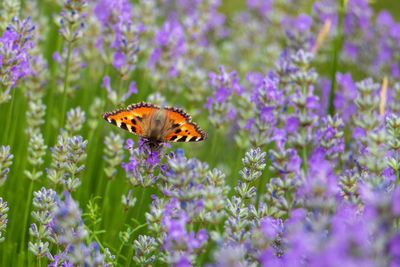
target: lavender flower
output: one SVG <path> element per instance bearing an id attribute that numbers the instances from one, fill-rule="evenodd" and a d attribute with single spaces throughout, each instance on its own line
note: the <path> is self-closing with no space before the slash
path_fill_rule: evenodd
<path id="1" fill-rule="evenodd" d="M 178 201 L 171 199 L 169 203 L 165 207 L 164 214 L 162 220 L 162 225 L 165 231 L 165 234 L 163 240 L 163 246 L 166 256 L 166 263 L 178 266 L 189 266 L 193 260 L 192 255 L 196 252 L 200 251 L 207 241 L 207 233 L 205 229 L 200 229 L 197 233 L 193 232 L 187 232 L 186 225 L 189 219 L 184 211 L 178 208 Z"/>
<path id="2" fill-rule="evenodd" d="M 77 177 L 85 168 L 83 164 L 86 158 L 86 154 L 85 150 L 87 145 L 87 140 L 83 140 L 82 136 L 75 136 L 71 138 L 68 138 L 67 143 L 67 163 L 65 167 L 68 174 L 68 178 L 65 182 L 65 187 L 70 191 L 72 191 L 79 187 L 81 183 L 78 177 Z"/>
<path id="3" fill-rule="evenodd" d="M 10 147 L 8 146 L 1 146 L 0 149 L 0 186 L 1 186 L 6 182 L 8 174 L 10 170 L 9 167 L 12 165 L 14 156 L 10 152 Z"/>
<path id="4" fill-rule="evenodd" d="M 219 242 L 223 242 L 226 246 L 245 243 L 250 237 L 250 231 L 251 223 L 249 209 L 243 199 L 235 196 L 227 201 L 226 209 L 227 215 L 227 219 L 224 223 L 224 232 L 222 238 L 219 238 L 215 241 Z"/>
<path id="5" fill-rule="evenodd" d="M 185 43 L 185 38 L 184 33 L 182 27 L 178 22 L 173 20 L 169 20 L 164 23 L 162 27 L 155 35 L 154 41 L 156 46 L 151 55 L 149 61 L 149 67 L 153 73 L 154 77 L 157 82 L 161 82 L 166 77 L 176 77 L 179 73 L 180 69 L 183 68 L 182 56 L 186 52 Z"/>
<path id="6" fill-rule="evenodd" d="M 130 208 L 134 207 L 137 201 L 137 199 L 136 198 L 132 196 L 132 190 L 129 190 L 127 195 L 122 195 L 122 197 L 121 201 L 125 208 L 125 212 L 126 211 Z"/>
<path id="7" fill-rule="evenodd" d="M 241 180 L 238 182 L 238 186 L 234 188 L 236 192 L 242 199 L 249 199 L 251 204 L 255 202 L 256 192 L 257 191 L 255 187 L 250 185 L 262 175 L 262 171 L 266 168 L 265 159 L 266 153 L 262 152 L 260 148 L 252 149 L 247 152 L 242 160 L 244 167 L 240 171 Z"/>
<path id="8" fill-rule="evenodd" d="M 156 196 L 151 197 L 153 198 L 152 202 L 150 206 L 150 211 L 145 214 L 148 227 L 149 231 L 151 231 L 152 234 L 157 237 L 161 237 L 162 230 L 161 221 L 163 217 L 164 213 L 164 206 L 165 206 L 167 202 L 165 199 L 156 197 Z"/>
<path id="9" fill-rule="evenodd" d="M 42 176 L 43 172 L 37 170 L 43 163 L 44 162 L 43 157 L 44 157 L 46 153 L 47 147 L 44 143 L 43 135 L 39 132 L 36 134 L 31 136 L 29 141 L 28 150 L 28 161 L 33 168 L 33 171 L 25 170 L 24 173 L 27 177 L 29 179 L 33 181 L 37 180 Z"/>
<path id="10" fill-rule="evenodd" d="M 103 77 L 103 85 L 106 89 L 110 100 L 114 103 L 118 101 L 125 101 L 128 97 L 137 92 L 137 90 L 134 82 L 130 82 L 129 88 L 126 93 L 122 93 L 123 82 L 129 79 L 129 77 L 135 69 L 137 64 L 137 55 L 139 51 L 139 43 L 140 37 L 143 31 L 142 26 L 133 23 L 132 18 L 133 17 L 132 6 L 129 1 L 123 0 L 120 1 L 100 0 L 94 8 L 94 12 L 101 25 L 101 31 L 97 41 L 97 47 L 101 50 L 103 59 L 107 64 L 112 64 L 119 74 L 120 84 L 115 92 L 111 87 L 111 81 L 109 76 Z"/>
<path id="11" fill-rule="evenodd" d="M 1 5 L 0 8 L 0 31 L 1 31 L 7 27 L 12 18 L 18 16 L 19 11 L 21 6 L 20 2 L 13 0 L 4 0 Z"/>
<path id="12" fill-rule="evenodd" d="M 317 117 L 315 113 L 318 108 L 318 97 L 314 93 L 313 85 L 317 78 L 317 74 L 310 66 L 312 58 L 312 55 L 301 50 L 292 56 L 292 60 L 295 70 L 290 76 L 294 83 L 291 100 L 292 105 L 295 109 L 296 112 L 287 120 L 295 122 L 297 126 L 292 127 L 289 125 L 286 126 L 291 133 L 289 140 L 294 146 L 302 149 L 303 161 L 303 165 L 307 168 L 307 147 L 312 138 L 311 136 L 313 128 L 316 123 Z"/>
<path id="13" fill-rule="evenodd" d="M 126 39 L 123 35 L 123 28 L 132 27 L 132 6 L 128 1 L 124 0 L 116 1 L 118 2 L 107 0 L 99 0 L 94 8 L 94 13 L 101 25 L 101 32 L 98 38 L 97 43 L 98 48 L 103 52 L 102 55 L 107 63 L 113 63 L 113 58 L 118 59 L 119 50 L 122 45 L 136 45 L 136 42 L 132 44 L 128 44 Z M 110 50 L 107 50 L 111 48 L 118 51 Z M 113 64 L 117 66 L 119 64 Z"/>
<path id="14" fill-rule="evenodd" d="M 61 36 L 69 43 L 73 43 L 77 41 L 82 37 L 82 33 L 84 26 L 84 16 L 85 18 L 84 10 L 87 4 L 85 0 L 64 0 L 63 8 L 61 14 L 60 13 L 61 18 L 59 19 L 60 31 Z"/>
<path id="15" fill-rule="evenodd" d="M 32 137 L 40 132 L 40 127 L 45 123 L 44 118 L 46 111 L 46 107 L 41 99 L 37 99 L 39 100 L 29 102 L 26 116 L 27 118 L 27 123 L 26 132 L 28 135 L 28 137 L 32 138 Z"/>
<path id="16" fill-rule="evenodd" d="M 202 192 L 202 204 L 203 208 L 200 213 L 200 221 L 204 221 L 215 225 L 221 222 L 226 215 L 225 207 L 226 207 L 228 197 L 227 196 L 229 192 L 229 186 L 225 185 L 225 174 L 221 170 L 217 169 L 212 170 L 208 171 Z"/>
<path id="17" fill-rule="evenodd" d="M 170 156 L 166 165 L 162 170 L 162 174 L 161 178 L 164 180 L 164 184 L 160 187 L 164 195 L 179 201 L 186 215 L 191 219 L 197 217 L 201 211 L 203 206 L 202 201 L 203 186 L 206 175 L 209 169 L 208 165 L 196 159 L 188 159 L 184 156 L 183 151 L 179 150 Z"/>
<path id="18" fill-rule="evenodd" d="M 134 262 L 142 266 L 152 264 L 155 260 L 156 256 L 154 255 L 156 251 L 157 247 L 157 243 L 155 239 L 152 237 L 143 235 L 139 235 L 139 237 L 134 241 L 134 245 L 135 255 L 133 258 Z"/>
<path id="19" fill-rule="evenodd" d="M 65 128 L 66 132 L 68 136 L 72 136 L 76 134 L 81 130 L 86 118 L 85 117 L 85 112 L 80 109 L 82 108 L 78 107 L 77 108 L 69 110 L 67 113 L 67 118 Z"/>
<path id="20" fill-rule="evenodd" d="M 61 134 L 60 134 L 57 139 L 57 143 L 54 147 L 50 148 L 52 157 L 51 167 L 46 170 L 48 179 L 55 185 L 62 185 L 65 177 L 65 166 L 67 163 L 67 142 L 66 137 L 65 137 Z"/>
<path id="21" fill-rule="evenodd" d="M 325 154 L 322 152 L 315 152 L 309 159 L 310 166 L 308 170 L 308 174 L 303 183 L 297 190 L 297 200 L 302 201 L 304 207 L 314 212 L 324 213 L 334 210 L 335 204 L 335 197 L 338 191 L 336 180 L 331 163 L 325 159 Z"/>
<path id="22" fill-rule="evenodd" d="M 391 97 L 390 97 L 388 105 L 388 109 L 392 112 L 398 114 L 400 113 L 400 105 L 396 99 L 399 99 L 400 95 L 400 83 L 395 83 L 390 94 Z"/>
<path id="23" fill-rule="evenodd" d="M 46 256 L 50 258 L 52 257 L 49 248 L 49 244 L 46 240 L 50 241 L 52 243 L 56 243 L 56 237 L 51 227 L 51 222 L 53 219 L 53 210 L 56 204 L 56 192 L 51 189 L 45 189 L 44 187 L 39 191 L 34 192 L 33 204 L 34 210 L 32 212 L 32 216 L 37 223 L 31 224 L 29 232 L 35 241 L 34 242 L 30 241 L 28 246 L 30 251 L 37 257 L 42 257 Z"/>
<path id="24" fill-rule="evenodd" d="M 51 149 L 53 159 L 51 164 L 51 168 L 47 169 L 47 174 L 50 181 L 57 185 L 63 185 L 65 189 L 67 189 L 70 191 L 76 190 L 81 184 L 80 180 L 77 176 L 84 170 L 84 165 L 82 164 L 86 157 L 85 149 L 87 145 L 87 141 L 80 136 L 66 137 L 62 134 L 58 136 L 58 141 L 56 145 Z"/>
<path id="25" fill-rule="evenodd" d="M 216 251 L 214 255 L 216 262 L 214 266 L 219 267 L 234 267 L 251 266 L 247 260 L 245 259 L 246 253 L 246 251 L 243 246 L 237 245 L 231 245 L 233 246 L 229 246 L 223 247 Z"/>
<path id="26" fill-rule="evenodd" d="M 305 14 L 301 14 L 295 18 L 288 17 L 290 18 L 283 19 L 282 23 L 287 35 L 289 44 L 289 49 L 292 49 L 293 51 L 297 51 L 301 49 L 306 51 L 310 51 L 312 46 L 314 42 L 313 38 L 310 33 L 310 30 L 313 22 L 311 17 Z"/>
<path id="27" fill-rule="evenodd" d="M 390 157 L 388 157 L 387 162 L 388 160 L 388 165 L 392 170 L 395 174 L 396 178 L 396 184 L 397 186 L 400 182 L 400 154 L 399 156 L 400 148 L 400 119 L 397 115 L 393 114 L 392 114 L 386 118 L 386 128 L 388 135 L 388 145 L 392 152 Z"/>
<path id="28" fill-rule="evenodd" d="M 280 217 L 288 213 L 294 205 L 294 199 L 288 199 L 288 192 L 294 193 L 299 185 L 301 160 L 295 149 L 291 148 L 285 148 L 286 142 L 278 139 L 276 149 L 270 149 L 270 154 L 271 166 L 268 168 L 278 176 L 271 179 L 267 185 L 267 192 L 266 199 L 267 203 L 270 207 L 270 214 Z M 283 138 L 278 136 L 275 138 Z"/>
<path id="29" fill-rule="evenodd" d="M 6 239 L 3 237 L 3 233 L 4 233 L 7 226 L 8 221 L 7 216 L 8 218 L 7 212 L 8 214 L 9 209 L 7 205 L 7 202 L 3 201 L 3 200 L 0 196 L 0 243 L 4 241 Z"/>
<path id="30" fill-rule="evenodd" d="M 335 111 L 343 118 L 344 122 L 348 122 L 351 116 L 355 114 L 357 109 L 354 103 L 354 99 L 357 95 L 357 90 L 356 85 L 352 78 L 350 73 L 341 74 L 343 73 L 337 73 L 336 77 L 337 87 L 335 93 L 334 103 Z"/>
<path id="31" fill-rule="evenodd" d="M 90 243 L 88 246 L 85 242 L 88 233 L 84 226 L 81 216 L 81 212 L 77 204 L 71 197 L 69 193 L 65 192 L 63 201 L 59 201 L 54 209 L 54 218 L 52 224 L 53 231 L 57 234 L 59 240 L 59 244 L 65 246 L 65 251 L 55 257 L 55 261 L 63 262 L 65 264 L 83 265 L 92 266 L 109 266 L 104 262 L 105 256 L 101 254 L 99 245 L 96 243 Z"/>
<path id="32" fill-rule="evenodd" d="M 245 127 L 246 130 L 250 132 L 250 143 L 254 146 L 261 147 L 273 141 L 273 137 L 275 128 L 279 122 L 279 112 L 283 109 L 284 99 L 283 91 L 278 89 L 280 80 L 277 76 L 271 73 L 259 82 L 256 77 L 255 87 L 251 94 L 250 99 L 255 106 L 255 114 L 247 120 Z"/>
<path id="33" fill-rule="evenodd" d="M 360 176 L 354 171 L 345 171 L 339 178 L 338 185 L 340 190 L 340 194 L 343 198 L 344 200 L 356 205 L 359 205 L 361 202 L 359 195 L 359 186 Z"/>
<path id="34" fill-rule="evenodd" d="M 338 116 L 332 117 L 328 116 L 328 117 L 322 119 L 322 127 L 317 131 L 316 136 L 318 136 L 321 149 L 323 150 L 326 158 L 330 160 L 335 160 L 339 158 L 345 149 L 344 138 L 343 139 L 344 134 L 343 130 L 344 126 L 343 121 Z"/>
<path id="35" fill-rule="evenodd" d="M 162 153 L 162 147 L 158 150 L 154 151 L 144 139 L 140 139 L 139 143 L 137 148 L 133 149 L 134 142 L 130 139 L 128 139 L 125 148 L 130 149 L 130 155 L 129 162 L 125 163 L 125 162 L 122 163 L 122 167 L 125 171 L 128 179 L 131 185 L 135 186 L 139 185 L 145 187 L 150 186 L 156 182 L 159 177 L 160 162 Z"/>
<path id="36" fill-rule="evenodd" d="M 216 126 L 219 127 L 232 120 L 235 118 L 235 110 L 230 100 L 232 96 L 236 94 L 239 95 L 243 92 L 243 90 L 239 83 L 239 79 L 237 73 L 233 71 L 233 72 L 228 73 L 223 66 L 220 66 L 219 73 L 209 73 L 209 79 L 210 77 L 209 83 L 212 88 L 213 92 L 212 96 L 208 98 L 206 106 L 210 114 L 209 118 L 211 123 Z"/>
<path id="37" fill-rule="evenodd" d="M 32 36 L 34 28 L 29 17 L 26 19 L 21 21 L 16 18 L 14 18 L 11 24 L 5 30 L 0 38 L 0 104 L 11 99 L 10 90 L 17 85 L 18 81 L 31 74 L 30 65 L 30 61 L 31 59 L 29 53 L 33 46 L 32 40 Z"/>
<path id="38" fill-rule="evenodd" d="M 361 166 L 375 174 L 377 179 L 380 179 L 382 172 L 387 166 L 386 162 L 375 160 L 378 158 L 384 158 L 387 150 L 386 144 L 386 136 L 385 131 L 381 125 L 381 121 L 379 118 L 378 113 L 379 99 L 375 96 L 378 94 L 379 84 L 374 83 L 372 79 L 367 79 L 358 83 L 357 84 L 358 94 L 355 101 L 358 109 L 358 112 L 354 119 L 354 123 L 357 127 L 354 131 L 354 137 L 357 137 L 358 141 L 358 149 L 355 153 L 360 153 L 360 157 L 358 161 Z"/>
<path id="39" fill-rule="evenodd" d="M 119 134 L 116 134 L 112 132 L 110 132 L 110 133 L 105 139 L 104 144 L 105 142 L 104 155 L 105 153 L 104 159 L 108 166 L 104 169 L 106 176 L 110 179 L 114 179 L 117 173 L 117 166 L 120 166 L 125 157 L 125 155 L 123 151 L 123 145 L 124 141 Z"/>

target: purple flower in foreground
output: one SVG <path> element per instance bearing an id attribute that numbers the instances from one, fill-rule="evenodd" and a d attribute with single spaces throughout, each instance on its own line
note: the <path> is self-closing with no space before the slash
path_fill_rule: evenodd
<path id="1" fill-rule="evenodd" d="M 207 186 L 206 179 L 206 174 L 209 169 L 207 164 L 201 162 L 195 158 L 187 159 L 182 150 L 178 150 L 174 153 L 171 153 L 166 164 L 162 170 L 162 174 L 161 177 L 166 183 L 161 186 L 162 193 L 169 197 L 180 201 L 181 207 L 186 214 L 191 219 L 198 216 L 203 209 L 203 188 Z"/>
<path id="2" fill-rule="evenodd" d="M 59 244 L 65 247 L 64 251 L 54 257 L 53 265 L 57 267 L 56 262 L 62 262 L 63 265 L 94 266 L 109 266 L 104 262 L 105 258 L 100 252 L 100 249 L 97 243 L 92 243 L 87 246 L 85 242 L 88 234 L 86 230 L 81 217 L 82 213 L 77 204 L 72 198 L 70 194 L 66 191 L 64 193 L 64 200 L 58 200 L 56 207 L 54 209 L 54 218 L 52 223 L 52 227 L 56 235 L 57 235 Z"/>
<path id="3" fill-rule="evenodd" d="M 33 205 L 34 209 L 32 212 L 32 216 L 36 222 L 31 224 L 29 232 L 32 238 L 28 245 L 29 251 L 33 253 L 37 258 L 47 256 L 50 260 L 52 257 L 49 248 L 49 241 L 52 243 L 56 243 L 57 238 L 52 228 L 52 223 L 54 215 L 54 208 L 56 204 L 56 200 L 57 196 L 56 192 L 51 189 L 46 190 L 43 186 L 40 191 L 34 192 Z"/>
<path id="4" fill-rule="evenodd" d="M 163 144 L 161 144 L 159 148 L 155 150 L 150 145 L 145 139 L 141 138 L 139 141 L 137 148 L 132 148 L 133 144 L 132 140 L 128 139 L 125 147 L 129 149 L 130 155 L 129 162 L 125 163 L 126 162 L 122 163 L 122 167 L 125 171 L 128 179 L 130 183 L 134 186 L 138 186 L 139 185 L 145 187 L 149 186 L 153 184 L 157 181 L 159 177 L 161 156 L 163 151 Z"/>
<path id="5" fill-rule="evenodd" d="M 165 231 L 165 234 L 163 240 L 163 248 L 167 254 L 167 262 L 175 266 L 191 266 L 191 256 L 202 248 L 206 244 L 208 237 L 205 229 L 201 229 L 196 233 L 187 231 L 186 227 L 189 222 L 189 218 L 184 211 L 179 208 L 179 203 L 176 199 L 171 199 L 165 208 L 162 220 L 162 225 Z"/>

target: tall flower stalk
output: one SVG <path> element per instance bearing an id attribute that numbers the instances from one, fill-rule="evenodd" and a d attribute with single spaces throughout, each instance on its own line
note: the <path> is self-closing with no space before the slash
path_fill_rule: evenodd
<path id="1" fill-rule="evenodd" d="M 66 108 L 68 85 L 69 87 L 70 64 L 71 58 L 73 51 L 74 46 L 79 40 L 83 34 L 85 13 L 84 12 L 87 4 L 85 0 L 65 0 L 62 9 L 60 16 L 59 22 L 60 28 L 59 33 L 64 39 L 66 43 L 65 51 L 66 51 L 64 79 L 63 88 L 63 95 L 62 110 L 60 120 L 63 121 Z"/>

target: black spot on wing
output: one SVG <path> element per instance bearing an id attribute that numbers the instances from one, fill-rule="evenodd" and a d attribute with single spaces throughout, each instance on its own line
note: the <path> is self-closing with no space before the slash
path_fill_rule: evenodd
<path id="1" fill-rule="evenodd" d="M 176 141 L 180 142 L 186 142 L 186 140 L 188 136 L 182 136 L 181 138 Z"/>
<path id="2" fill-rule="evenodd" d="M 170 139 L 170 141 L 175 141 L 176 138 L 177 140 L 177 135 L 173 135 Z"/>
<path id="3" fill-rule="evenodd" d="M 171 128 L 172 129 L 174 129 L 180 126 L 180 124 L 178 123 L 176 123 L 172 125 Z"/>
<path id="4" fill-rule="evenodd" d="M 131 130 L 133 133 L 137 133 L 137 130 L 135 126 L 131 126 Z"/>
<path id="5" fill-rule="evenodd" d="M 139 116 L 135 116 L 137 117 L 135 118 L 141 122 L 143 121 L 143 118 Z"/>
<path id="6" fill-rule="evenodd" d="M 174 132 L 177 134 L 181 132 L 181 129 L 178 129 Z"/>
<path id="7" fill-rule="evenodd" d="M 192 142 L 197 140 L 198 137 L 194 136 L 192 136 L 188 141 L 188 142 Z"/>
<path id="8" fill-rule="evenodd" d="M 128 128 L 126 124 L 127 123 L 122 122 L 120 126 L 120 128 L 127 130 L 128 130 Z"/>
<path id="9" fill-rule="evenodd" d="M 116 120 L 115 119 L 111 119 L 110 122 L 112 124 L 117 125 Z"/>
<path id="10" fill-rule="evenodd" d="M 134 125 L 138 124 L 137 123 L 135 119 L 131 119 L 132 124 Z"/>

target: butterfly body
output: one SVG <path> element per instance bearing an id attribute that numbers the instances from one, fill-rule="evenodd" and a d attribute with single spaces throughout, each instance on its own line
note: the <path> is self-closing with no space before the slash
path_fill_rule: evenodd
<path id="1" fill-rule="evenodd" d="M 199 128 L 196 124 L 191 121 L 191 117 L 181 109 L 170 107 L 166 107 L 162 108 L 158 106 L 148 103 L 142 102 L 140 103 L 128 106 L 127 109 L 120 109 L 112 112 L 108 112 L 103 115 L 103 118 L 110 123 L 116 125 L 116 126 L 146 139 L 153 144 L 158 144 L 164 142 L 192 142 L 201 141 L 207 138 L 207 134 Z"/>

